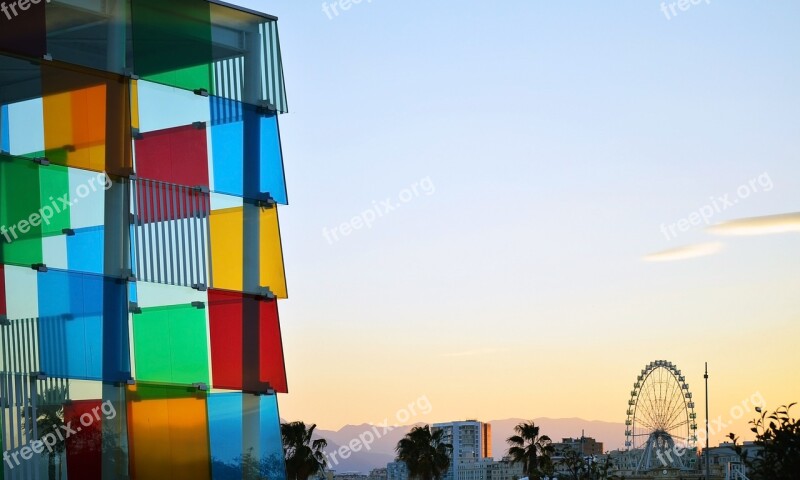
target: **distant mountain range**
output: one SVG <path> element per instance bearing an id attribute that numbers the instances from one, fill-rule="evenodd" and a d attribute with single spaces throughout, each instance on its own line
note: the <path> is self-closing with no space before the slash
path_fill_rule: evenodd
<path id="1" fill-rule="evenodd" d="M 394 427 L 391 431 L 384 433 L 383 427 L 366 424 L 360 425 L 348 425 L 336 431 L 326 430 L 316 430 L 317 437 L 325 438 L 329 444 L 326 451 L 333 459 L 328 467 L 340 473 L 349 472 L 358 472 L 367 473 L 374 468 L 383 468 L 396 457 L 394 450 L 398 442 L 414 425 Z M 609 422 L 584 420 L 579 418 L 556 419 L 544 418 L 534 418 L 533 422 L 541 427 L 541 433 L 547 435 L 555 442 L 560 442 L 562 438 L 573 437 L 581 437 L 582 430 L 587 437 L 592 437 L 604 443 L 604 451 L 613 450 L 624 446 L 624 424 Z M 499 459 L 504 456 L 507 449 L 505 439 L 512 435 L 514 426 L 526 420 L 518 417 L 509 419 L 490 421 L 492 428 L 492 452 L 494 458 Z M 370 435 L 375 439 L 368 450 L 364 448 L 357 452 L 352 452 L 348 458 L 342 459 L 333 455 L 341 446 L 345 446 L 355 439 L 363 438 L 369 441 Z"/>

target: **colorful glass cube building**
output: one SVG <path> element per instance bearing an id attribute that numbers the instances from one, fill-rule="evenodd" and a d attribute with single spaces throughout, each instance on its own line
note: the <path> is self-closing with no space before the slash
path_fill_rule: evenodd
<path id="1" fill-rule="evenodd" d="M 287 200 L 278 119 L 287 110 L 276 18 L 213 0 L 6 0 L 0 7 L 0 444 L 4 453 L 0 479 L 285 479 L 277 394 L 287 392 L 277 299 L 287 298 L 278 213 Z"/>

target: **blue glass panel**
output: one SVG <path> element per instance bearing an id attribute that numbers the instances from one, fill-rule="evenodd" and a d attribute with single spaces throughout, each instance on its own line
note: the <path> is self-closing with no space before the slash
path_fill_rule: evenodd
<path id="1" fill-rule="evenodd" d="M 138 303 L 138 292 L 137 283 L 135 283 L 131 282 L 130 284 L 129 282 L 129 301 L 133 303 Z"/>
<path id="2" fill-rule="evenodd" d="M 104 247 L 104 228 L 101 226 L 97 226 L 73 230 L 75 234 L 67 237 L 67 258 L 69 270 L 74 271 L 101 274 L 103 273 Z"/>
<path id="3" fill-rule="evenodd" d="M 3 104 L 0 108 L 0 151 L 5 152 L 10 152 L 10 140 L 9 117 L 8 106 Z"/>
<path id="4" fill-rule="evenodd" d="M 212 124 L 211 133 L 214 176 L 214 191 L 239 196 L 243 195 L 242 173 L 244 152 L 243 139 L 243 116 L 241 103 L 218 97 L 211 97 L 211 118 Z"/>
<path id="5" fill-rule="evenodd" d="M 209 394 L 208 401 L 208 413 L 212 474 L 212 480 L 242 479 L 242 472 L 241 458 L 242 452 L 242 394 L 238 393 Z"/>
<path id="6" fill-rule="evenodd" d="M 261 453 L 260 458 L 261 474 L 272 480 L 286 480 L 286 473 L 284 459 L 284 454 L 280 429 L 280 419 L 277 401 L 277 395 L 266 395 L 258 397 L 260 400 L 260 435 Z"/>
<path id="7" fill-rule="evenodd" d="M 273 114 L 272 115 L 262 116 L 260 120 L 261 140 L 261 150 L 260 154 L 261 166 L 260 172 L 261 174 L 261 191 L 268 192 L 277 203 L 285 205 L 288 204 L 284 172 L 283 158 L 282 154 L 281 145 L 280 134 L 277 115 Z"/>
<path id="8" fill-rule="evenodd" d="M 269 197 L 281 204 L 287 204 L 283 162 L 277 116 L 258 107 L 212 96 L 211 103 L 212 126 L 211 131 L 214 177 L 213 192 L 253 199 L 265 200 Z"/>
<path id="9" fill-rule="evenodd" d="M 241 480 L 244 466 L 248 466 L 247 470 L 256 469 L 260 477 L 275 480 L 286 480 L 286 475 L 280 429 L 280 422 L 276 395 L 258 396 L 238 393 L 209 394 L 208 405 L 209 430 L 212 462 L 212 480 Z"/>
<path id="10" fill-rule="evenodd" d="M 40 369 L 51 377 L 92 380 L 115 381 L 124 381 L 130 378 L 130 369 L 127 303 L 127 282 L 97 275 L 50 270 L 38 273 L 39 320 L 38 318 Z"/>

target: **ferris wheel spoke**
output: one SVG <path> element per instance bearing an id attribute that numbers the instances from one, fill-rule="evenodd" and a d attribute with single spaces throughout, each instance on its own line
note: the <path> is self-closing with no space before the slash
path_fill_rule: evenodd
<path id="1" fill-rule="evenodd" d="M 661 408 L 661 402 L 660 391 L 661 389 L 660 382 L 653 384 L 653 395 L 650 400 L 653 419 L 656 427 L 660 426 L 663 422 Z M 660 372 L 659 374 L 659 381 L 660 379 Z"/>
<path id="2" fill-rule="evenodd" d="M 658 416 L 657 405 L 658 393 L 656 390 L 657 386 L 660 382 L 654 378 L 651 383 L 652 387 L 652 394 L 651 401 L 653 406 L 653 410 L 656 423 L 659 421 Z M 655 376 L 659 376 L 659 372 L 655 372 Z M 660 376 L 659 379 L 660 381 Z"/>
<path id="3" fill-rule="evenodd" d="M 670 423 L 682 413 L 686 412 L 686 407 L 685 403 L 682 398 L 678 398 L 680 399 L 675 399 L 674 403 L 671 407 L 668 415 L 668 419 L 667 423 Z"/>
<path id="4" fill-rule="evenodd" d="M 647 422 L 642 421 L 640 422 L 639 422 L 641 426 L 646 427 L 651 430 L 652 430 L 656 429 L 654 425 Z M 648 433 L 649 435 L 649 432 Z"/>
<path id="5" fill-rule="evenodd" d="M 651 424 L 651 428 L 655 428 L 654 426 L 658 423 L 652 401 L 649 397 L 644 399 L 642 406 L 645 418 Z"/>
<path id="6" fill-rule="evenodd" d="M 654 415 L 653 406 L 653 390 L 646 385 L 644 385 L 642 389 L 643 396 L 641 397 L 643 405 L 647 407 L 649 412 Z"/>
<path id="7" fill-rule="evenodd" d="M 682 385 L 676 376 L 675 373 L 670 370 L 668 375 L 670 387 L 668 395 L 669 395 L 669 402 L 665 411 L 666 414 L 664 423 L 665 430 L 670 431 L 670 427 L 681 414 L 686 412 L 686 405 L 683 398 Z"/>
<path id="8" fill-rule="evenodd" d="M 683 416 L 688 414 L 688 411 L 684 402 L 683 407 L 684 408 L 677 408 L 676 407 L 675 412 L 670 418 L 668 424 L 672 425 L 675 421 L 679 420 Z M 681 424 L 685 424 L 688 423 L 688 417 L 687 419 Z"/>
<path id="9" fill-rule="evenodd" d="M 636 399 L 635 412 L 639 412 L 640 408 L 642 413 L 637 416 L 640 417 L 645 416 L 651 420 L 652 420 L 652 413 L 648 403 L 649 391 L 640 391 L 640 392 Z"/>
<path id="10" fill-rule="evenodd" d="M 664 399 L 669 401 L 665 410 L 665 413 L 672 410 L 672 405 L 675 400 L 674 392 L 675 380 L 671 375 L 670 371 L 670 376 L 667 382 L 669 383 L 668 388 L 666 395 Z"/>
<path id="11" fill-rule="evenodd" d="M 664 423 L 668 425 L 674 422 L 677 417 L 682 413 L 686 412 L 686 403 L 682 401 L 682 393 L 680 397 L 674 397 L 670 403 L 669 412 L 667 415 L 667 419 Z"/>
<path id="12" fill-rule="evenodd" d="M 687 420 L 685 420 L 681 422 L 676 424 L 670 425 L 670 426 L 667 431 L 671 431 L 675 429 L 683 426 L 688 424 L 690 422 Z"/>
<path id="13" fill-rule="evenodd" d="M 682 400 L 681 386 L 677 383 L 677 379 L 673 379 L 672 383 L 673 387 L 677 386 L 677 392 L 675 392 L 675 388 L 671 389 L 670 394 L 670 402 L 667 411 L 667 415 L 665 419 L 665 425 L 671 424 L 683 410 L 681 407 L 685 408 L 685 404 Z"/>
<path id="14" fill-rule="evenodd" d="M 664 368 L 659 368 L 659 403 L 661 408 L 659 412 L 659 419 L 661 424 L 663 425 L 667 397 L 666 388 L 666 381 L 664 377 Z"/>
<path id="15" fill-rule="evenodd" d="M 641 404 L 641 408 L 646 417 L 653 421 L 653 412 L 651 404 L 651 401 L 649 397 L 649 392 L 644 398 L 640 397 L 637 403 L 637 409 Z"/>

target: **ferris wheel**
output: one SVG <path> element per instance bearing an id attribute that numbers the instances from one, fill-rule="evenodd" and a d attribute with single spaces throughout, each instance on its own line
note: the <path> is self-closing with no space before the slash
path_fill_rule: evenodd
<path id="1" fill-rule="evenodd" d="M 626 437 L 625 448 L 635 456 L 634 466 L 637 471 L 644 471 L 662 467 L 688 468 L 691 456 L 682 457 L 673 453 L 676 449 L 692 449 L 696 447 L 697 429 L 695 406 L 689 386 L 681 372 L 673 363 L 665 360 L 659 360 L 648 363 L 641 372 L 633 386 L 628 404 L 625 433 Z"/>

